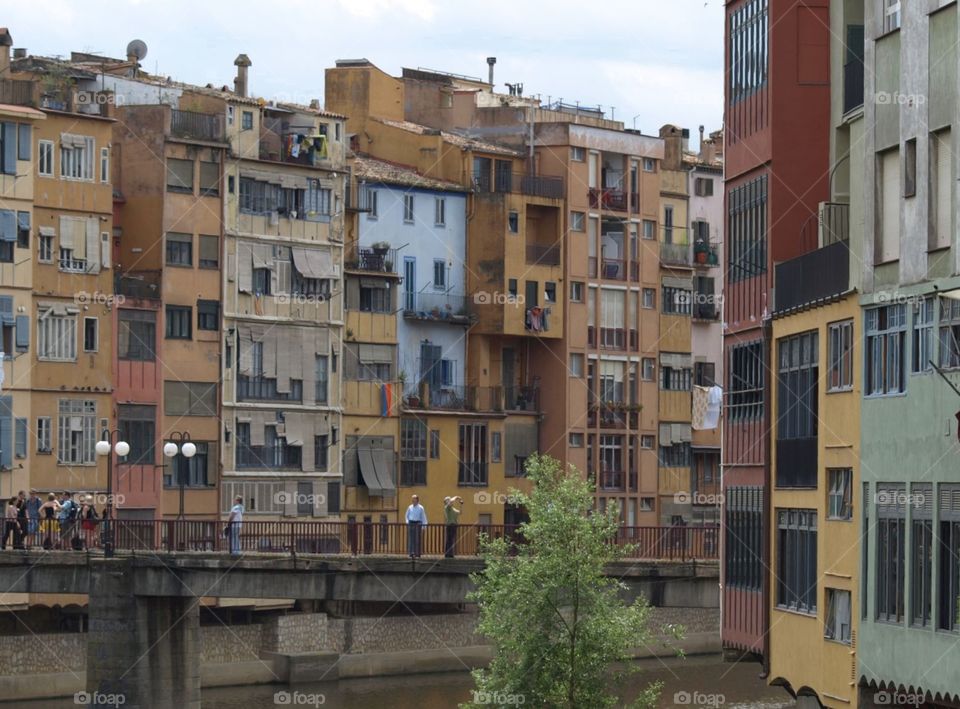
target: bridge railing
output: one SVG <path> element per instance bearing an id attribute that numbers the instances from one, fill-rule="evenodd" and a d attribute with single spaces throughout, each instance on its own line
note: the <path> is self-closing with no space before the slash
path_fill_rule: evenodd
<path id="1" fill-rule="evenodd" d="M 406 556 L 411 552 L 408 525 L 401 523 L 280 520 L 271 521 L 251 520 L 247 518 L 235 533 L 236 546 L 240 552 L 340 554 L 356 555 Z M 182 520 L 114 520 L 114 549 L 119 552 L 229 552 L 234 535 L 224 519 L 209 518 Z M 718 558 L 720 533 L 717 526 L 626 527 L 621 525 L 611 543 L 629 547 L 627 557 L 639 560 L 714 560 Z M 43 526 L 39 532 L 26 540 L 31 547 L 42 546 L 55 549 L 101 550 L 109 528 L 101 519 L 93 525 L 76 525 L 61 532 L 57 524 Z M 454 551 L 455 556 L 478 556 L 483 537 L 506 538 L 517 548 L 525 542 L 518 525 L 461 525 L 457 526 Z M 421 527 L 419 538 L 419 553 L 424 556 L 440 556 L 446 553 L 446 525 L 428 524 Z"/>

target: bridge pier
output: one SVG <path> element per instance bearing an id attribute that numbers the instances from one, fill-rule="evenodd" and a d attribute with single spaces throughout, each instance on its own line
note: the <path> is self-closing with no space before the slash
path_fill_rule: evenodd
<path id="1" fill-rule="evenodd" d="M 111 706 L 110 695 L 123 695 L 125 709 L 170 708 L 200 709 L 200 674 L 199 599 L 192 597 L 137 596 L 134 591 L 134 569 L 120 560 L 91 560 L 89 603 L 89 622 L 86 687 L 93 706 Z"/>

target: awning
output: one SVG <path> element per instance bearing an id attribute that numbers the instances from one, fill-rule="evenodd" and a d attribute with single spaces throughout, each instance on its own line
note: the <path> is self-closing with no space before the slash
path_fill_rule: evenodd
<path id="1" fill-rule="evenodd" d="M 82 148 L 87 144 L 84 136 L 66 133 L 61 133 L 61 145 L 68 148 L 77 147 Z"/>
<path id="2" fill-rule="evenodd" d="M 241 178 L 248 179 L 252 179 L 257 181 L 280 185 L 281 181 L 281 174 L 256 170 L 243 169 L 240 174 Z"/>
<path id="3" fill-rule="evenodd" d="M 659 446 L 668 446 L 672 445 L 672 431 L 671 424 L 667 423 L 661 423 L 659 427 Z"/>
<path id="4" fill-rule="evenodd" d="M 314 279 L 325 279 L 337 277 L 333 265 L 332 253 L 327 249 L 314 249 L 292 248 L 291 252 L 295 268 L 303 277 Z"/>
<path id="5" fill-rule="evenodd" d="M 380 483 L 384 492 L 383 496 L 389 497 L 394 495 L 396 490 L 393 478 L 393 473 L 390 461 L 393 451 L 382 448 L 372 449 L 373 460 Z"/>
<path id="6" fill-rule="evenodd" d="M 360 278 L 360 286 L 366 288 L 388 288 L 389 286 L 388 282 L 384 279 Z"/>
<path id="7" fill-rule="evenodd" d="M 368 496 L 381 497 L 385 496 L 384 486 L 378 475 L 376 464 L 374 460 L 374 450 L 368 447 L 357 448 L 359 466 L 364 485 L 368 488 Z"/>
<path id="8" fill-rule="evenodd" d="M 675 423 L 671 425 L 672 427 L 672 439 L 674 443 L 690 442 L 692 440 L 691 425 L 687 423 Z"/>
<path id="9" fill-rule="evenodd" d="M 282 174 L 279 177 L 281 187 L 291 189 L 307 189 L 309 185 L 309 181 L 306 176 Z"/>
<path id="10" fill-rule="evenodd" d="M 662 286 L 688 290 L 692 290 L 693 287 L 692 278 L 681 278 L 666 276 L 662 278 Z"/>
<path id="11" fill-rule="evenodd" d="M 39 235 L 47 237 L 54 237 L 56 234 L 55 228 L 51 226 L 39 226 Z"/>
<path id="12" fill-rule="evenodd" d="M 669 367 L 673 369 L 684 369 L 692 367 L 691 356 L 690 354 L 680 353 L 660 353 L 660 362 L 661 366 Z"/>
<path id="13" fill-rule="evenodd" d="M 285 434 L 286 444 L 290 446 L 303 447 L 303 437 L 304 422 L 301 415 L 289 412 L 285 414 Z"/>
<path id="14" fill-rule="evenodd" d="M 252 259 L 254 268 L 272 268 L 273 264 L 272 247 L 268 245 L 258 244 L 252 245 Z"/>
<path id="15" fill-rule="evenodd" d="M 358 357 L 361 362 L 392 363 L 394 350 L 392 345 L 384 345 L 364 344 L 360 343 L 358 349 Z"/>

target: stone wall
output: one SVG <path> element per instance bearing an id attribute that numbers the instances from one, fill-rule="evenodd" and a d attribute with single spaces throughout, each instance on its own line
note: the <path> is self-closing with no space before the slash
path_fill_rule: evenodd
<path id="1" fill-rule="evenodd" d="M 0 673 L 12 675 L 58 673 L 85 672 L 86 666 L 87 634 L 83 633 L 55 633 L 55 634 L 0 636 Z"/>
<path id="2" fill-rule="evenodd" d="M 263 648 L 263 625 L 259 624 L 224 626 L 224 625 L 201 626 L 201 664 L 218 664 L 249 661 L 258 659 Z"/>
<path id="3" fill-rule="evenodd" d="M 366 617 L 335 619 L 328 619 L 328 635 L 329 649 L 342 654 L 351 654 L 430 649 L 449 647 L 462 647 L 486 644 L 484 640 L 474 632 L 476 617 L 473 613 L 373 618 Z"/>

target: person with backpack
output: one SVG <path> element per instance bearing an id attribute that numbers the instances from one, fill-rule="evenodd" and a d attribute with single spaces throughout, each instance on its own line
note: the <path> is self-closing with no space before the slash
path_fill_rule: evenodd
<path id="1" fill-rule="evenodd" d="M 60 548 L 67 548 L 66 544 L 71 543 L 74 533 L 79 510 L 71 492 L 64 492 L 60 507 L 59 515 L 60 529 Z"/>
<path id="2" fill-rule="evenodd" d="M 95 538 L 94 534 L 97 527 L 98 517 L 94 502 L 94 495 L 87 495 L 83 500 L 79 515 L 80 519 L 80 526 L 83 531 L 84 541 L 86 548 L 90 548 Z"/>

